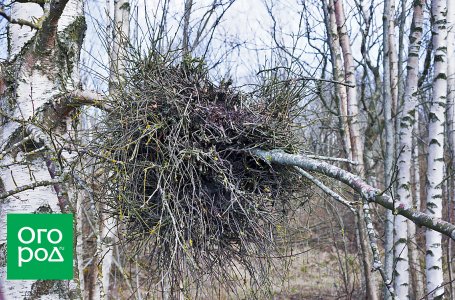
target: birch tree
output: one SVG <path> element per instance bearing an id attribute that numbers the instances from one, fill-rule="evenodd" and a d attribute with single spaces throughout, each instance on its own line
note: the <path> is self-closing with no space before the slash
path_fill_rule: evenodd
<path id="1" fill-rule="evenodd" d="M 447 206 L 449 211 L 448 214 L 448 222 L 453 222 L 453 213 L 452 211 L 455 207 L 455 179 L 448 174 L 453 174 L 455 167 L 455 3 L 452 1 L 447 1 L 447 63 L 448 67 L 447 82 L 448 87 L 447 102 L 447 118 L 448 144 L 451 162 L 447 167 L 447 171 L 449 179 L 447 183 L 448 187 L 448 193 L 447 198 L 449 202 Z M 455 289 L 452 282 L 453 278 L 453 241 L 449 239 L 448 243 L 447 252 L 448 270 L 451 289 L 450 293 L 454 296 Z"/>
<path id="2" fill-rule="evenodd" d="M 363 156 L 363 144 L 360 131 L 359 122 L 359 108 L 357 96 L 354 61 L 352 53 L 351 44 L 347 29 L 344 9 L 342 0 L 336 0 L 333 4 L 340 43 L 343 56 L 345 78 L 345 82 L 351 86 L 347 86 L 347 103 L 348 125 L 352 149 L 352 159 L 358 162 L 356 169 L 357 174 L 363 178 L 365 175 Z M 377 285 L 376 287 L 374 276 L 371 272 L 371 265 L 372 257 L 367 243 L 366 234 L 366 229 L 363 220 L 365 217 L 362 210 L 359 210 L 359 235 L 363 258 L 364 272 L 367 289 L 367 294 L 369 299 L 377 299 Z"/>
<path id="3" fill-rule="evenodd" d="M 392 87 L 393 79 L 391 70 L 392 64 L 392 52 L 393 42 L 391 34 L 394 30 L 393 24 L 390 20 L 392 13 L 392 3 L 388 0 L 384 0 L 383 21 L 383 83 L 382 92 L 385 129 L 385 143 L 384 176 L 384 184 L 385 188 L 391 188 L 392 170 L 394 155 L 394 124 L 392 120 L 392 108 L 393 104 L 392 93 Z M 392 253 L 393 245 L 393 214 L 390 210 L 386 212 L 385 237 L 385 249 L 386 253 L 385 260 L 385 270 L 388 278 L 392 279 L 392 271 L 393 257 Z M 386 288 L 384 291 L 384 298 L 388 299 L 390 294 Z"/>
<path id="4" fill-rule="evenodd" d="M 96 114 L 79 118 L 79 108 L 84 105 L 97 107 L 108 111 L 103 97 L 95 93 L 80 90 L 79 59 L 85 25 L 82 2 L 78 0 L 52 1 L 48 3 L 17 1 L 11 2 L 11 9 L 0 13 L 9 24 L 10 47 L 7 61 L 1 64 L 0 74 L 1 110 L 3 143 L 0 148 L 0 299 L 39 298 L 106 298 L 118 296 L 112 290 L 113 263 L 134 295 L 141 298 L 142 278 L 152 277 L 146 271 L 129 271 L 136 276 L 136 291 L 131 286 L 130 279 L 116 258 L 125 254 L 116 252 L 118 221 L 105 204 L 92 202 L 96 181 L 77 177 L 93 162 L 75 148 L 89 144 L 90 138 L 84 131 L 92 130 L 89 118 L 96 118 Z M 419 212 L 419 169 L 411 152 L 418 150 L 412 136 L 416 123 L 419 63 L 419 56 L 423 27 L 424 0 L 414 0 L 403 99 L 399 99 L 400 95 L 397 61 L 396 47 L 394 43 L 394 0 L 384 0 L 382 37 L 383 47 L 378 59 L 373 90 L 378 97 L 371 96 L 373 102 L 380 97 L 381 77 L 383 106 L 373 103 L 383 115 L 379 121 L 368 116 L 382 131 L 381 122 L 385 122 L 385 137 L 384 186 L 391 187 L 394 150 L 393 114 L 400 110 L 399 100 L 404 101 L 396 146 L 398 158 L 398 199 L 392 199 L 388 191 L 379 190 L 366 179 L 364 145 L 360 123 L 368 108 L 358 99 L 366 99 L 356 81 L 355 34 L 349 35 L 343 0 L 323 0 L 322 6 L 333 79 L 300 78 L 295 81 L 322 82 L 335 91 L 338 111 L 333 112 L 339 125 L 328 138 L 332 147 L 343 143 L 345 158 L 329 158 L 334 164 L 325 163 L 326 157 L 299 154 L 291 147 L 284 150 L 260 150 L 255 146 L 235 150 L 259 165 L 284 167 L 299 179 L 304 178 L 357 216 L 367 298 L 378 299 L 375 274 L 379 273 L 386 287 L 384 297 L 405 299 L 410 297 L 410 263 L 418 266 L 416 248 L 408 247 L 409 237 L 415 235 L 415 224 L 426 227 L 427 248 L 426 269 L 427 290 L 433 299 L 443 296 L 442 235 L 455 239 L 455 225 L 442 220 L 442 196 L 445 107 L 448 96 L 448 119 L 453 121 L 453 30 L 453 7 L 451 1 L 436 0 L 432 1 L 434 60 L 434 71 L 429 130 L 427 212 Z M 76 279 L 68 282 L 6 281 L 5 255 L 6 235 L 5 215 L 12 212 L 76 212 L 77 254 L 74 264 Z M 109 97 L 130 90 L 125 89 L 129 32 L 129 1 L 115 0 L 114 4 L 113 37 L 109 53 Z M 222 15 L 234 1 L 226 2 L 219 15 L 215 11 L 215 0 L 193 32 L 191 18 L 198 14 L 196 1 L 186 0 L 183 18 L 182 56 L 191 55 L 207 34 L 210 38 Z M 391 255 L 387 256 L 385 267 L 381 261 L 381 249 L 370 207 L 376 204 L 386 208 L 389 226 L 395 213 L 394 238 L 395 273 L 391 275 Z M 171 264 L 193 250 L 193 238 L 187 242 L 186 235 L 191 234 L 184 225 L 185 210 L 175 213 L 173 206 L 162 196 L 176 234 L 174 248 L 182 247 L 182 256 L 172 257 Z M 182 90 L 192 90 L 188 95 L 180 94 L 170 85 L 165 88 L 170 98 L 185 95 L 191 102 L 199 91 L 210 94 L 216 87 L 208 82 L 203 87 L 183 86 Z M 168 297 L 191 290 L 180 277 L 162 296 Z M 336 186 L 348 187 L 350 200 L 324 184 L 331 180 Z M 158 129 L 150 125 L 139 134 L 139 140 Z M 449 37 L 446 41 L 445 3 L 448 4 Z M 158 223 L 147 232 L 151 235 L 167 224 Z M 450 122 L 449 143 L 453 151 L 453 124 Z M 218 120 L 224 118 L 223 111 L 209 103 L 207 109 L 219 109 Z M 202 156 L 218 162 L 218 156 L 201 152 Z M 214 210 L 215 219 L 224 221 L 222 214 Z M 389 239 L 384 249 L 390 254 L 392 246 Z M 196 151 L 183 148 L 182 152 L 191 156 Z M 153 112 L 158 106 L 150 101 L 148 108 Z M 159 195 L 161 191 L 150 196 L 144 205 Z M 97 149 L 100 153 L 89 154 L 98 158 L 105 149 Z M 287 86 L 295 84 L 294 78 L 286 81 Z M 131 254 L 137 263 L 143 257 Z M 187 169 L 198 172 L 195 167 L 189 164 Z M 100 166 L 93 174 L 104 173 Z M 233 110 L 242 112 L 241 103 Z M 116 108 L 129 108 L 121 102 Z M 232 192 L 238 192 L 238 186 L 232 185 Z M 200 182 L 193 182 L 193 193 Z M 254 235 L 263 235 L 262 227 Z M 411 188 L 416 190 L 413 203 Z M 413 288 L 419 288 L 418 278 Z M 391 238 L 390 226 L 386 235 Z M 381 62 L 383 73 L 378 73 Z M 338 164 L 348 165 L 344 170 Z M 376 30 L 368 28 L 366 34 Z M 351 285 L 348 278 L 344 285 Z M 372 4 L 371 15 L 375 12 Z M 423 296 L 421 290 L 416 295 Z"/>
<path id="5" fill-rule="evenodd" d="M 410 264 L 412 285 L 411 285 L 414 297 L 420 299 L 425 295 L 425 285 L 421 265 L 419 249 L 416 236 L 417 232 L 415 223 L 408 220 L 408 234 L 409 262 Z M 411 154 L 412 160 L 411 176 L 413 181 L 412 186 L 414 191 L 411 195 L 414 209 L 420 211 L 421 207 L 421 195 L 420 172 L 419 145 L 418 135 L 419 133 L 419 112 L 417 108 L 414 115 L 415 119 L 413 133 L 413 145 Z"/>
<path id="6" fill-rule="evenodd" d="M 71 119 L 63 105 L 62 96 L 78 88 L 79 82 L 79 55 L 85 28 L 85 22 L 83 14 L 83 2 L 78 0 L 49 1 L 44 7 L 34 2 L 11 2 L 10 16 L 4 13 L 3 17 L 10 21 L 8 38 L 10 42 L 8 59 L 2 66 L 2 125 L 2 133 L 1 178 L 3 191 L 8 192 L 0 204 L 0 251 L 5 252 L 6 234 L 6 213 L 34 213 L 39 211 L 58 213 L 71 211 L 73 197 L 64 182 L 66 176 L 61 164 L 61 160 L 72 156 L 66 151 L 55 151 L 56 140 L 52 140 L 49 133 L 53 132 L 65 135 Z M 58 298 L 63 299 L 76 297 L 79 289 L 75 281 L 43 281 L 23 280 L 6 281 L 6 269 L 3 264 L 0 268 L 0 284 L 7 299 L 32 298 Z M 24 147 L 27 142 L 32 146 Z"/>
<path id="7" fill-rule="evenodd" d="M 419 54 L 423 24 L 423 1 L 415 1 L 413 8 L 413 16 L 409 40 L 409 44 L 406 81 L 405 86 L 403 110 L 400 117 L 399 145 L 398 162 L 398 174 L 397 205 L 411 205 L 411 165 L 412 135 L 415 118 L 417 90 L 419 59 Z M 394 230 L 395 232 L 395 243 L 394 250 L 396 263 L 395 272 L 395 279 L 394 283 L 397 296 L 404 299 L 408 297 L 409 289 L 409 269 L 407 239 L 408 238 L 407 219 L 401 216 L 395 216 Z"/>
<path id="8" fill-rule="evenodd" d="M 130 11 L 130 4 L 128 0 L 114 0 L 114 13 L 112 39 L 113 43 L 110 54 L 110 70 L 109 95 L 114 95 L 118 92 L 118 87 L 122 85 L 125 79 L 125 75 L 127 51 L 126 50 L 128 46 L 130 21 L 129 17 Z M 104 294 L 108 296 L 110 292 L 110 280 L 111 268 L 113 263 L 114 247 L 117 241 L 117 226 L 115 218 L 104 213 L 101 218 L 102 226 L 102 230 L 101 235 L 104 240 L 102 244 L 102 251 L 101 255 L 102 261 L 102 273 Z"/>
<path id="9" fill-rule="evenodd" d="M 444 135 L 445 109 L 447 101 L 447 30 L 446 25 L 447 5 L 446 1 L 438 0 L 433 0 L 431 6 L 431 13 L 433 20 L 432 32 L 433 38 L 434 56 L 432 94 L 432 100 L 430 109 L 428 130 L 429 138 L 427 178 L 428 182 L 427 189 L 426 209 L 428 214 L 440 218 L 442 217 L 442 188 L 444 177 Z M 437 299 L 442 298 L 444 291 L 443 286 L 442 247 L 442 235 L 429 229 L 426 232 L 426 276 L 428 293 L 431 299 Z"/>
<path id="10" fill-rule="evenodd" d="M 322 4 L 325 17 L 324 21 L 325 23 L 327 33 L 328 43 L 331 55 L 333 74 L 334 80 L 340 82 L 344 82 L 342 58 L 340 51 L 340 45 L 335 16 L 333 2 L 333 0 L 323 0 Z M 340 129 L 340 133 L 343 143 L 343 149 L 347 158 L 352 159 L 352 150 L 350 134 L 347 118 L 348 114 L 347 107 L 348 103 L 347 98 L 346 86 L 339 84 L 335 85 L 336 95 L 338 99 L 338 108 Z"/>

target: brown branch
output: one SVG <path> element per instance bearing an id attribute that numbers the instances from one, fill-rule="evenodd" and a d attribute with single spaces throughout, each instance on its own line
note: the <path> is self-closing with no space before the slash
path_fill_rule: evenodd
<path id="1" fill-rule="evenodd" d="M 1 16 L 5 19 L 11 24 L 16 24 L 22 26 L 28 26 L 34 29 L 38 30 L 39 28 L 37 25 L 32 22 L 22 19 L 15 19 L 8 15 L 3 8 L 0 8 L 0 16 Z"/>
<path id="2" fill-rule="evenodd" d="M 299 167 L 307 171 L 320 173 L 344 183 L 352 188 L 364 197 L 367 201 L 376 203 L 392 211 L 396 214 L 404 216 L 418 225 L 427 227 L 443 234 L 455 240 L 455 225 L 421 212 L 415 210 L 409 205 L 405 205 L 401 204 L 396 207 L 392 198 L 378 189 L 371 186 L 359 177 L 349 172 L 335 166 L 322 162 L 311 159 L 301 155 L 288 154 L 280 150 L 265 151 L 260 149 L 253 149 L 251 153 L 270 163 Z"/>

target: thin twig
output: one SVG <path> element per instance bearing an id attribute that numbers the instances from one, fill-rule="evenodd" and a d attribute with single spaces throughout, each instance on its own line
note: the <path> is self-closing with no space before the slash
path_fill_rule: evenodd
<path id="1" fill-rule="evenodd" d="M 289 82 L 306 81 L 304 80 L 313 81 L 319 81 L 337 84 L 353 88 L 357 87 L 356 86 L 351 84 L 334 80 L 320 78 L 316 78 L 307 76 L 301 76 L 299 77 L 280 81 L 283 82 Z M 267 69 L 261 70 L 255 75 L 259 75 L 264 72 L 273 71 L 279 68 L 270 68 L 272 69 Z"/>
<path id="2" fill-rule="evenodd" d="M 298 167 L 294 168 L 302 175 L 306 178 L 311 181 L 317 186 L 324 192 L 333 198 L 338 202 L 344 205 L 349 208 L 352 212 L 356 212 L 355 208 L 352 206 L 352 202 L 349 202 L 332 190 L 325 185 L 315 177 L 310 174 L 302 169 Z"/>
<path id="3" fill-rule="evenodd" d="M 343 158 L 329 157 L 325 156 L 311 155 L 305 155 L 309 158 L 321 160 L 333 161 L 344 162 L 354 165 L 358 165 L 359 163 L 356 161 L 351 160 L 349 159 Z"/>
<path id="4" fill-rule="evenodd" d="M 57 184 L 62 182 L 63 180 L 60 178 L 56 179 L 47 180 L 36 182 L 18 187 L 16 189 L 7 191 L 2 193 L 0 193 L 1 204 L 2 204 L 6 201 L 2 200 L 12 195 L 22 192 L 26 190 L 34 189 L 38 187 L 47 186 Z"/>
<path id="5" fill-rule="evenodd" d="M 0 154 L 0 159 L 3 159 L 5 155 L 12 151 L 13 150 L 21 145 L 25 144 L 25 143 L 31 139 L 31 137 L 29 136 L 27 136 L 20 141 L 14 144 L 10 147 L 7 149 L 3 150 Z"/>

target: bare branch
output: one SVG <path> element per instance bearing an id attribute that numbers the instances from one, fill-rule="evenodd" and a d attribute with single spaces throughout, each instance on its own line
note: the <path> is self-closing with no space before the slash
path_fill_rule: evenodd
<path id="1" fill-rule="evenodd" d="M 40 28 L 35 24 L 27 20 L 21 19 L 15 19 L 8 15 L 3 8 L 0 8 L 0 16 L 1 16 L 5 19 L 11 24 L 16 24 L 22 26 L 28 26 L 34 29 L 38 30 Z"/>
<path id="2" fill-rule="evenodd" d="M 251 153 L 270 163 L 274 163 L 284 165 L 300 167 L 306 171 L 316 172 L 327 176 L 342 182 L 349 186 L 364 197 L 367 201 L 376 203 L 388 209 L 393 210 L 394 214 L 399 214 L 414 222 L 415 224 L 429 228 L 441 233 L 455 240 L 455 225 L 429 215 L 425 213 L 414 210 L 410 205 L 400 205 L 396 207 L 392 198 L 384 193 L 380 190 L 369 185 L 361 178 L 347 171 L 332 165 L 314 160 L 301 155 L 289 154 L 279 150 L 266 151 L 259 149 L 253 149 Z"/>
<path id="3" fill-rule="evenodd" d="M 95 92 L 82 90 L 76 90 L 70 93 L 69 94 L 69 102 L 65 104 L 70 106 L 73 105 L 77 106 L 78 105 L 88 105 L 93 106 L 106 111 L 108 112 L 112 109 L 105 101 L 105 97 L 102 95 Z"/>
<path id="4" fill-rule="evenodd" d="M 307 81 L 317 81 L 326 82 L 330 83 L 337 84 L 353 88 L 356 86 L 354 85 L 339 81 L 321 78 L 317 78 L 306 76 L 299 76 L 301 77 L 284 80 L 280 81 L 283 82 L 288 82 Z M 279 68 L 270 68 L 272 69 L 267 69 L 261 70 L 255 75 L 259 75 L 264 72 L 272 71 L 277 69 Z"/>
<path id="5" fill-rule="evenodd" d="M 370 246 L 373 254 L 373 270 L 378 271 L 380 274 L 392 299 L 397 300 L 397 299 L 392 282 L 384 270 L 380 257 L 380 253 L 379 248 L 377 242 L 377 234 L 375 229 L 373 223 L 370 213 L 370 209 L 368 201 L 364 201 L 363 205 L 364 219 L 366 226 L 367 231 L 370 242 Z"/>
<path id="6" fill-rule="evenodd" d="M 341 162 L 345 162 L 353 165 L 357 165 L 360 164 L 356 161 L 351 160 L 349 159 L 332 157 L 313 155 L 306 155 L 306 157 L 319 160 L 323 160 Z"/>
<path id="7" fill-rule="evenodd" d="M 353 203 L 346 200 L 329 188 L 315 177 L 310 174 L 301 168 L 297 167 L 294 168 L 299 172 L 299 173 L 312 182 L 324 192 L 328 195 L 330 196 L 338 202 L 344 205 L 350 209 L 351 211 L 355 213 L 355 208 L 353 207 Z"/>
<path id="8" fill-rule="evenodd" d="M 1 152 L 0 153 L 0 159 L 3 159 L 6 154 L 7 154 L 16 148 L 24 144 L 32 138 L 29 136 L 28 136 L 18 142 L 12 145 L 7 149 L 5 149 Z"/>
<path id="9" fill-rule="evenodd" d="M 54 185 L 62 182 L 62 179 L 50 179 L 52 180 L 47 180 L 36 182 L 18 187 L 16 189 L 0 193 L 0 202 L 1 204 L 6 203 L 4 199 L 12 195 L 22 192 L 26 190 L 34 189 L 38 187 Z"/>
<path id="10" fill-rule="evenodd" d="M 25 127 L 26 131 L 30 136 L 33 140 L 34 142 L 43 144 L 45 146 L 50 150 L 53 150 L 54 148 L 49 138 L 41 129 L 34 125 L 30 124 Z"/>

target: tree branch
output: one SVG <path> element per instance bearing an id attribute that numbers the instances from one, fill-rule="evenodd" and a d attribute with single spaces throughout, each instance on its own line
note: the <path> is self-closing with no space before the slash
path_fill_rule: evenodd
<path id="1" fill-rule="evenodd" d="M 317 78 L 306 76 L 301 76 L 297 78 L 288 79 L 279 81 L 284 83 L 287 82 L 307 81 L 315 81 L 326 82 L 331 83 L 353 88 L 355 85 L 339 81 L 321 78 Z M 266 72 L 273 71 L 279 69 L 279 67 L 275 67 L 275 68 L 261 70 L 255 75 L 260 75 L 261 73 Z"/>
<path id="2" fill-rule="evenodd" d="M 21 19 L 15 19 L 8 15 L 3 8 L 0 8 L 0 16 L 1 16 L 5 19 L 11 24 L 16 24 L 22 26 L 28 26 L 34 29 L 38 30 L 40 28 L 35 24 L 27 20 Z"/>
<path id="3" fill-rule="evenodd" d="M 62 181 L 61 179 L 50 179 L 52 180 L 47 180 L 36 182 L 18 187 L 16 189 L 7 191 L 2 193 L 0 193 L 0 202 L 1 204 L 6 203 L 4 199 L 12 195 L 22 192 L 26 190 L 34 189 L 38 187 L 53 185 L 63 182 Z"/>
<path id="4" fill-rule="evenodd" d="M 421 212 L 415 210 L 409 205 L 403 205 L 395 206 L 392 198 L 384 193 L 380 190 L 369 185 L 359 177 L 349 172 L 332 165 L 314 160 L 301 155 L 289 154 L 279 150 L 266 151 L 259 149 L 252 149 L 251 153 L 270 163 L 292 166 L 296 166 L 308 171 L 320 173 L 344 183 L 352 188 L 361 195 L 369 202 L 373 202 L 393 211 L 396 214 L 401 215 L 414 222 L 415 224 L 429 228 L 441 233 L 455 240 L 455 225 Z"/>
<path id="5" fill-rule="evenodd" d="M 46 163 L 47 168 L 52 179 L 55 180 L 63 176 L 63 171 L 62 167 L 58 163 L 60 157 L 57 153 L 54 145 L 51 139 L 51 137 L 38 127 L 34 125 L 30 124 L 25 127 L 26 131 L 30 136 L 36 143 L 40 143 L 51 152 L 51 156 L 44 156 Z M 62 213 L 65 213 L 68 209 L 70 202 L 69 202 L 67 189 L 64 184 L 59 184 L 60 181 L 55 183 L 53 186 L 57 196 Z M 57 160 L 57 163 L 53 162 Z"/>
<path id="6" fill-rule="evenodd" d="M 70 106 L 73 105 L 79 106 L 82 105 L 88 105 L 93 106 L 108 112 L 113 108 L 107 104 L 104 96 L 98 93 L 90 91 L 82 90 L 76 90 L 69 93 L 68 99 L 66 104 Z"/>
<path id="7" fill-rule="evenodd" d="M 9 153 L 16 148 L 24 144 L 32 138 L 30 136 L 26 136 L 26 137 L 22 139 L 18 142 L 12 145 L 8 148 L 0 152 L 0 160 L 4 158 L 5 155 Z"/>
<path id="8" fill-rule="evenodd" d="M 379 248 L 377 242 L 377 236 L 370 213 L 369 202 L 363 201 L 364 220 L 366 224 L 367 233 L 370 241 L 370 245 L 373 255 L 373 270 L 379 272 L 388 291 L 389 291 L 390 295 L 393 300 L 397 300 L 397 299 L 392 282 L 384 270 L 380 257 L 380 253 Z"/>
<path id="9" fill-rule="evenodd" d="M 321 160 L 334 161 L 339 162 L 343 162 L 348 163 L 353 165 L 357 165 L 360 164 L 356 161 L 350 160 L 351 159 L 341 158 L 332 157 L 313 155 L 304 155 L 307 157 L 312 159 Z"/>
<path id="10" fill-rule="evenodd" d="M 356 212 L 355 208 L 353 207 L 353 203 L 346 200 L 329 188 L 316 178 L 301 168 L 297 167 L 294 168 L 299 172 L 299 173 L 312 182 L 324 192 L 328 195 L 335 199 L 338 202 L 344 205 L 349 208 L 352 212 Z"/>

